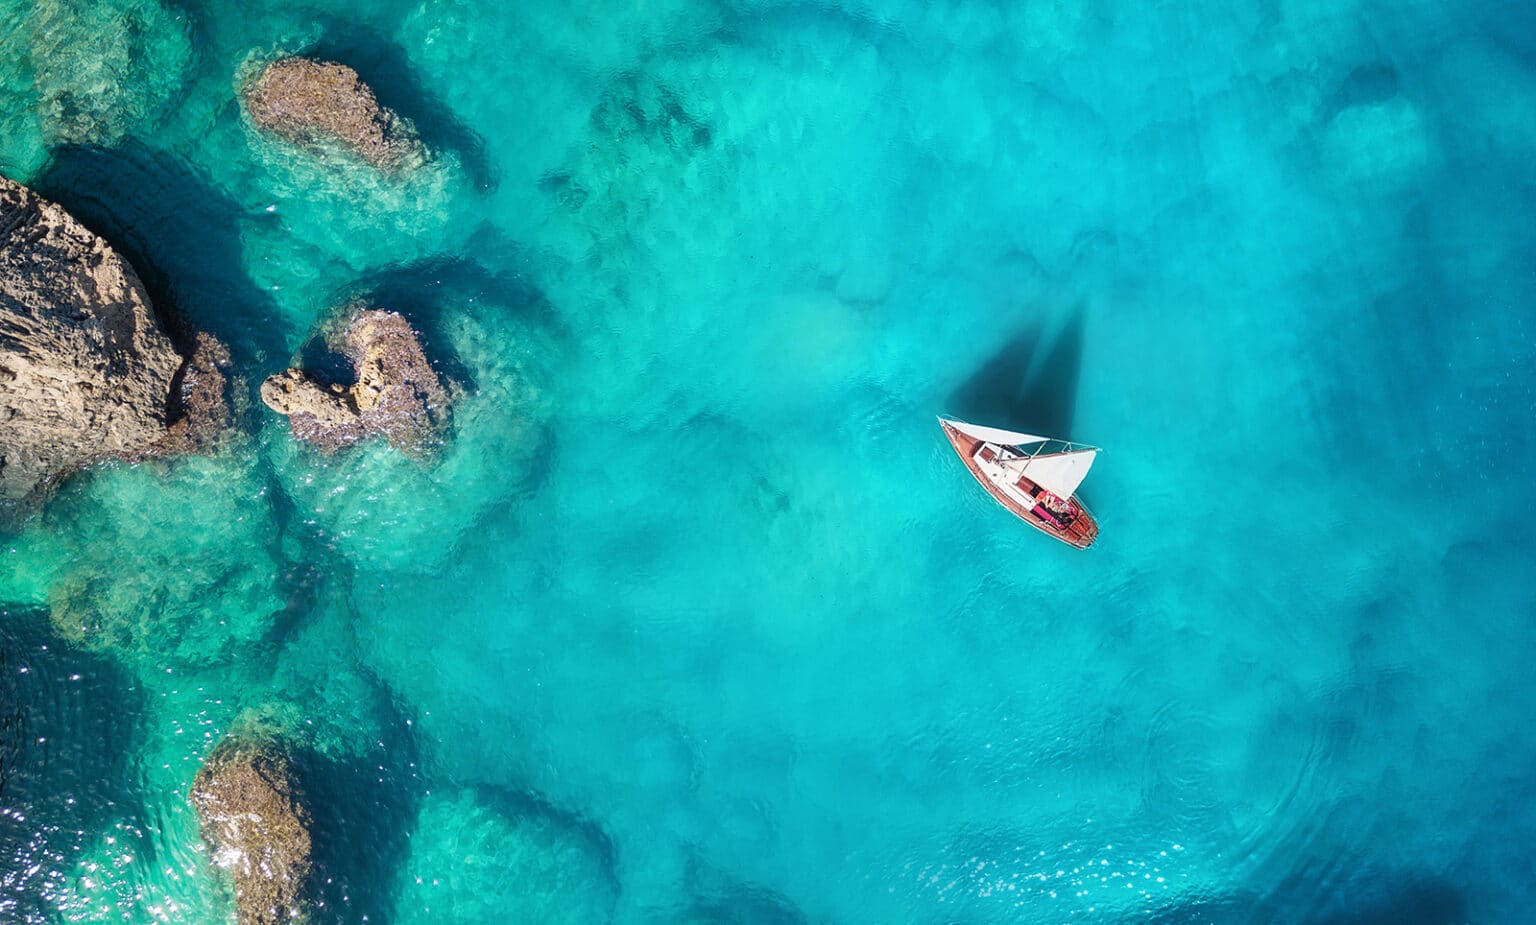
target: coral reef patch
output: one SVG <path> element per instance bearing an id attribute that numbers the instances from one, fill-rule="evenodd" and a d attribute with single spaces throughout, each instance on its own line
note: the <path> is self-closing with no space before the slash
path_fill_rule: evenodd
<path id="1" fill-rule="evenodd" d="M 227 457 L 187 456 L 159 467 L 117 467 L 99 472 L 59 496 L 44 513 L 37 528 L 17 540 L 20 566 L 47 573 L 32 576 L 32 584 L 46 584 L 48 605 L 57 631 L 71 642 L 92 651 L 109 652 L 144 674 L 258 658 L 269 649 L 289 607 L 303 602 L 293 585 L 297 550 L 263 498 L 269 490 L 256 468 L 231 466 Z"/>
<path id="2" fill-rule="evenodd" d="M 410 853 L 401 872 L 394 921 L 401 924 L 468 925 L 489 921 L 530 921 L 586 925 L 610 920 L 619 889 L 612 868 L 611 847 L 600 830 L 524 796 L 481 787 L 430 795 L 423 802 Z"/>

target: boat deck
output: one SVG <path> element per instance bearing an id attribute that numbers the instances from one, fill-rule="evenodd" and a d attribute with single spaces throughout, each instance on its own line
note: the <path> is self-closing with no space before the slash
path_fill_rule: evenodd
<path id="1" fill-rule="evenodd" d="M 1098 526 L 1091 513 L 1076 497 L 1067 499 L 1068 513 L 1064 516 L 1050 511 L 1040 499 L 1045 492 L 1026 477 L 1018 476 L 1001 466 L 996 447 L 973 437 L 945 423 L 943 429 L 948 439 L 971 473 L 993 498 L 1017 517 L 1035 528 L 1077 548 L 1088 548 L 1098 536 Z"/>

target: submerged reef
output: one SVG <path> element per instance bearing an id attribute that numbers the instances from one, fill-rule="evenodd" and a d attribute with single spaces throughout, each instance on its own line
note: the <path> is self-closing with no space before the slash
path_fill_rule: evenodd
<path id="1" fill-rule="evenodd" d="M 293 762 L 279 742 L 233 736 L 222 741 L 199 769 L 189 797 L 199 817 L 203 839 L 212 851 L 214 864 L 232 873 L 239 921 L 242 925 L 276 925 L 303 916 L 307 882 L 312 868 L 311 813 Z"/>
<path id="2" fill-rule="evenodd" d="M 266 483 L 256 468 L 232 465 L 228 457 L 189 456 L 157 466 L 104 469 L 59 495 L 36 526 L 16 541 L 19 564 L 48 574 L 31 576 L 31 583 L 44 584 L 54 626 L 63 637 L 89 650 L 112 653 L 140 673 L 222 664 L 259 655 L 275 646 L 284 614 L 303 601 L 293 586 L 300 570 L 292 562 L 301 554 L 273 517 Z"/>
<path id="3" fill-rule="evenodd" d="M 188 358 L 180 353 L 155 316 L 138 276 L 125 260 L 61 208 L 12 181 L 0 177 L 0 418 L 7 422 L 0 439 L 0 505 L 11 506 L 42 494 L 54 481 L 92 463 L 109 459 L 131 460 L 194 451 L 208 446 L 228 424 L 225 373 L 230 358 L 222 345 L 208 335 L 199 335 Z"/>
<path id="4" fill-rule="evenodd" d="M 399 313 L 377 310 L 365 310 L 355 313 L 329 347 L 349 363 L 355 381 L 349 386 L 319 380 L 304 369 L 294 368 L 269 377 L 261 386 L 261 398 L 270 408 L 289 417 L 292 435 L 331 452 L 376 434 L 384 436 L 391 446 L 408 451 L 422 448 L 448 421 L 449 395 L 425 355 L 415 332 Z"/>
<path id="5" fill-rule="evenodd" d="M 494 921 L 529 921 L 549 925 L 606 922 L 611 918 L 618 894 L 611 843 L 600 829 L 527 796 L 482 787 L 433 794 L 423 800 L 408 856 L 399 876 L 394 921 L 400 925 L 473 925 Z"/>
<path id="6" fill-rule="evenodd" d="M 299 145 L 322 157 L 337 147 L 388 173 L 421 166 L 429 156 L 411 123 L 377 101 L 371 88 L 347 65 L 288 56 L 267 64 L 242 90 L 245 107 L 256 127 Z"/>
<path id="7" fill-rule="evenodd" d="M 186 100 L 182 91 L 199 57 L 187 29 L 186 16 L 160 0 L 128 0 L 110 5 L 59 0 L 42 0 L 19 7 L 27 12 L 6 24 L 16 27 L 24 46 L 37 99 L 35 116 L 49 145 L 76 144 L 113 145 L 129 134 L 149 133 Z"/>

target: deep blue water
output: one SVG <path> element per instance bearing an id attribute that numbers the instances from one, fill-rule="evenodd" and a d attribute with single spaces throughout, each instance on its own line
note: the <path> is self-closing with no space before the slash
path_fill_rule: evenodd
<path id="1" fill-rule="evenodd" d="M 577 2 L 206 3 L 193 0 L 0 0 L 0 170 L 63 204 L 132 259 L 161 308 L 228 341 L 244 384 L 243 437 L 217 458 L 103 469 L 75 478 L 0 556 L 0 922 L 226 922 L 233 908 L 185 798 L 200 760 L 241 717 L 283 729 L 313 756 L 320 922 L 453 923 L 1461 923 L 1531 919 L 1536 782 L 1532 362 L 1536 357 L 1536 13 L 1515 3 L 913 3 Z M 296 445 L 254 387 L 311 343 L 314 327 L 359 293 L 412 318 L 444 374 L 469 387 L 446 448 L 428 465 L 376 445 L 328 459 Z M 242 74 L 283 51 L 346 61 L 419 129 L 435 160 L 406 180 L 312 159 L 254 132 L 235 101 Z M 941 411 L 1105 446 L 1084 491 L 1103 533 L 1084 554 L 1013 522 L 972 483 L 934 425 Z M 115 627 L 111 646 L 78 632 L 82 623 Z"/>

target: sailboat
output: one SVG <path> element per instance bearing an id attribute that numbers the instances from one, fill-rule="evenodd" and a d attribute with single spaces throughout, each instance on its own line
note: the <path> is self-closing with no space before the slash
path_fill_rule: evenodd
<path id="1" fill-rule="evenodd" d="M 1081 550 L 1091 545 L 1099 534 L 1097 522 L 1075 494 L 1093 463 L 1099 448 L 1035 435 L 975 425 L 942 416 L 938 419 L 949 441 L 973 476 L 1002 506 L 1033 527 Z"/>

